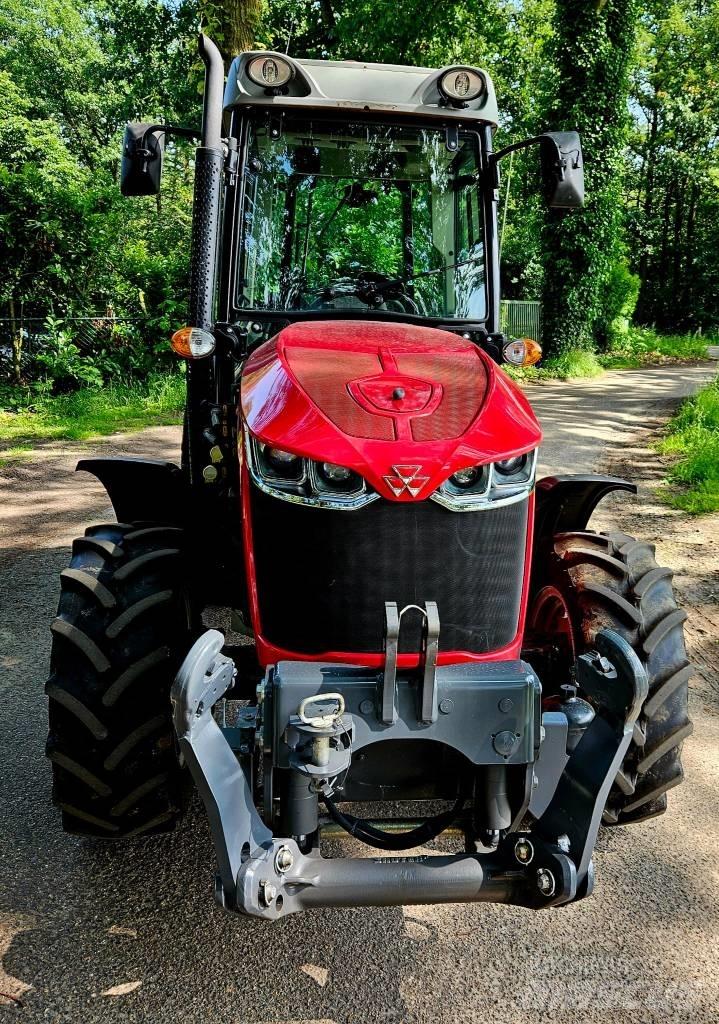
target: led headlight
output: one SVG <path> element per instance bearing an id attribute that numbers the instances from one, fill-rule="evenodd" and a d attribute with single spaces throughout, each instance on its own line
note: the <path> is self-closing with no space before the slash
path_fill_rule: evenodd
<path id="1" fill-rule="evenodd" d="M 431 499 L 454 511 L 478 511 L 521 500 L 527 497 L 534 485 L 537 450 L 517 456 L 513 456 L 493 463 L 472 466 L 457 471 L 431 495 Z"/>
<path id="2" fill-rule="evenodd" d="M 324 462 L 321 467 L 321 471 L 324 478 L 330 483 L 344 484 L 351 479 L 352 471 L 346 467 L 330 463 Z"/>
<path id="3" fill-rule="evenodd" d="M 466 102 L 477 98 L 484 90 L 484 81 L 482 77 L 476 70 L 461 67 L 452 69 L 444 74 L 439 81 L 439 87 L 443 94 L 451 100 L 457 103 Z"/>
<path id="4" fill-rule="evenodd" d="M 267 451 L 267 457 L 274 467 L 281 471 L 292 467 L 299 462 L 299 458 L 296 454 L 276 448 L 269 448 Z"/>
<path id="5" fill-rule="evenodd" d="M 252 59 L 247 66 L 247 75 L 255 84 L 269 88 L 280 88 L 288 83 L 293 76 L 293 68 L 288 62 L 274 56 L 260 56 Z"/>
<path id="6" fill-rule="evenodd" d="M 362 476 L 349 468 L 334 463 L 317 461 L 265 444 L 246 432 L 247 465 L 253 482 L 261 491 L 283 500 L 307 505 L 348 510 L 359 508 L 378 498 L 378 493 L 369 488 Z"/>
<path id="7" fill-rule="evenodd" d="M 481 467 L 477 466 L 473 466 L 460 470 L 451 476 L 450 480 L 453 484 L 462 488 L 468 488 L 475 484 L 479 477 L 481 472 Z"/>
<path id="8" fill-rule="evenodd" d="M 511 476 L 521 469 L 523 465 L 527 460 L 527 456 L 518 456 L 496 462 L 494 465 L 496 472 L 502 476 Z"/>
<path id="9" fill-rule="evenodd" d="M 305 460 L 293 453 L 282 449 L 265 445 L 258 442 L 255 446 L 255 458 L 259 472 L 267 479 L 280 483 L 286 482 L 295 485 L 302 483 L 306 476 Z"/>

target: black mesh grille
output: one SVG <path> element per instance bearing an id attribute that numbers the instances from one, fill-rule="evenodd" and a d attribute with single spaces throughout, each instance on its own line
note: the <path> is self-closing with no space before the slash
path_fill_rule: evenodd
<path id="1" fill-rule="evenodd" d="M 527 526 L 527 501 L 481 512 L 452 512 L 432 501 L 399 504 L 380 499 L 356 511 L 335 511 L 303 506 L 271 497 L 252 487 L 253 532 L 262 632 L 267 640 L 297 653 L 318 654 L 326 651 L 377 652 L 382 650 L 385 601 L 396 601 L 400 607 L 429 600 L 437 601 L 441 625 L 440 649 L 485 652 L 508 644 L 515 636 L 520 605 Z M 403 620 L 401 650 L 417 651 L 420 640 L 419 616 L 409 615 Z"/>

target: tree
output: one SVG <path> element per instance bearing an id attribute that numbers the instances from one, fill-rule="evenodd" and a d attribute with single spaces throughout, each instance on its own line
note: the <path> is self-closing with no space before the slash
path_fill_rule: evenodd
<path id="1" fill-rule="evenodd" d="M 633 79 L 633 96 L 636 115 L 628 155 L 628 224 L 633 264 L 642 280 L 637 316 L 666 330 L 709 330 L 719 325 L 719 296 L 715 256 L 719 242 L 719 80 L 719 5 L 698 0 L 675 0 L 671 3 L 649 0 L 639 24 L 639 59 Z"/>
<path id="2" fill-rule="evenodd" d="M 244 51 L 256 49 L 266 9 L 266 0 L 199 0 L 199 6 L 204 28 L 217 44 L 223 55 L 226 67 L 230 64 L 234 56 Z"/>
<path id="3" fill-rule="evenodd" d="M 623 154 L 628 128 L 627 98 L 639 0 L 556 0 L 547 110 L 545 127 L 580 131 L 584 150 L 587 202 L 581 214 L 549 211 L 542 236 L 545 264 L 544 306 L 545 350 L 548 355 L 559 355 L 571 349 L 592 349 L 598 331 L 606 327 L 601 295 L 617 261 L 622 259 L 622 188 Z"/>

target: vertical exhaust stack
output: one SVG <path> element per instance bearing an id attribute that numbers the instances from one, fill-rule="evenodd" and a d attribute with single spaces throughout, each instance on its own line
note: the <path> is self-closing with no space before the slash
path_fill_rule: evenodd
<path id="1" fill-rule="evenodd" d="M 214 325 L 214 305 L 220 214 L 220 204 L 224 157 L 221 136 L 224 82 L 224 68 L 221 55 L 215 44 L 206 35 L 200 34 L 197 48 L 205 67 L 205 85 L 201 145 L 196 149 L 190 280 L 189 325 L 210 331 Z M 211 359 L 187 363 L 187 411 L 185 428 L 191 484 L 201 482 L 203 430 L 200 405 L 207 398 Z"/>

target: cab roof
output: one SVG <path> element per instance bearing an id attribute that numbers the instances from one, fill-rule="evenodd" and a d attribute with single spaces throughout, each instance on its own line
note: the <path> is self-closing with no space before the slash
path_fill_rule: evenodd
<path id="1" fill-rule="evenodd" d="M 445 121 L 478 121 L 497 126 L 498 114 L 494 86 L 488 74 L 480 69 L 465 65 L 452 65 L 439 69 L 360 62 L 299 59 L 270 51 L 249 51 L 235 58 L 229 71 L 224 100 L 225 108 L 256 107 L 344 112 L 375 112 L 384 116 L 395 113 Z M 478 73 L 484 81 L 484 89 L 478 97 L 461 106 L 447 105 L 439 86 L 443 74 L 460 67 Z M 293 76 L 282 91 L 269 89 L 255 83 L 246 72 L 250 62 L 258 56 L 290 64 Z"/>

